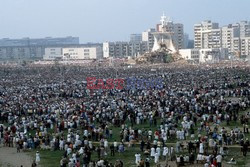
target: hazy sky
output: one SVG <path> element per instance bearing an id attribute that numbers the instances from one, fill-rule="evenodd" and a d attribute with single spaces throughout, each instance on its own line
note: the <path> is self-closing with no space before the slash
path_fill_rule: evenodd
<path id="1" fill-rule="evenodd" d="M 154 28 L 156 23 L 158 23 L 164 10 L 166 15 L 170 16 L 174 22 L 179 22 L 184 24 L 185 31 L 193 38 L 193 24 L 198 23 L 203 20 L 209 19 L 224 25 L 242 20 L 250 20 L 250 0 L 0 0 L 0 38 L 16 38 L 29 37 L 33 38 L 44 37 L 48 37 L 79 36 L 81 43 L 90 42 L 117 41 L 128 40 L 131 33 L 139 33 L 152 27 Z"/>

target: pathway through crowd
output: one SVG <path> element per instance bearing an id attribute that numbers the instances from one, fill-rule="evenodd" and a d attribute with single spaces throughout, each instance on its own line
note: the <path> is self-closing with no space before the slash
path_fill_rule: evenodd
<path id="1" fill-rule="evenodd" d="M 23 152 L 19 153 L 18 154 L 16 148 L 6 147 L 0 147 L 0 166 L 7 167 L 21 167 L 19 166 L 23 165 L 23 167 L 30 167 L 32 164 L 32 157 Z"/>

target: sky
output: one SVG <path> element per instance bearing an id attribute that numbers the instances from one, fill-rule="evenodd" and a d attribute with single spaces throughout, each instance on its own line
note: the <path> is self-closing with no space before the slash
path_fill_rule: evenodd
<path id="1" fill-rule="evenodd" d="M 129 40 L 130 34 L 136 33 L 140 33 L 150 28 L 155 28 L 155 25 L 160 22 L 160 17 L 164 11 L 174 22 L 184 24 L 184 31 L 189 34 L 190 38 L 193 38 L 193 25 L 204 20 L 211 20 L 218 23 L 222 26 L 242 20 L 250 20 L 250 0 L 0 0 L 0 38 L 19 38 L 28 37 L 32 38 L 55 37 L 75 36 L 80 38 L 80 43 L 93 42 L 120 41 Z"/>

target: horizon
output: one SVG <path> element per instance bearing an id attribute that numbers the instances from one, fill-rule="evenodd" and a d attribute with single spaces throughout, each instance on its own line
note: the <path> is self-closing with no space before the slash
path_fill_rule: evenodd
<path id="1" fill-rule="evenodd" d="M 88 1 L 75 0 L 74 2 L 66 0 L 61 0 L 59 4 L 57 0 L 52 1 L 46 0 L 40 1 L 21 0 L 17 1 L 1 1 L 3 8 L 0 12 L 0 16 L 2 23 L 0 35 L 0 39 L 8 38 L 11 39 L 34 38 L 57 37 L 65 37 L 70 36 L 75 37 L 79 37 L 81 43 L 100 43 L 108 41 L 128 41 L 131 34 L 140 34 L 150 28 L 155 28 L 156 24 L 160 22 L 160 17 L 164 11 L 165 15 L 170 17 L 173 22 L 184 24 L 184 32 L 188 34 L 190 39 L 193 39 L 193 25 L 205 20 L 210 20 L 217 23 L 221 26 L 246 20 L 250 21 L 250 13 L 248 9 L 250 2 L 246 0 L 233 0 L 229 2 L 225 0 L 218 1 L 214 0 L 193 0 L 188 2 L 185 0 L 159 0 L 158 3 L 148 0 L 127 0 L 125 4 L 121 1 L 115 3 L 111 0 L 100 1 L 96 0 Z M 12 15 L 9 11 L 14 11 Z M 226 7 L 222 8 L 226 3 Z M 207 10 L 209 12 L 203 12 Z"/>

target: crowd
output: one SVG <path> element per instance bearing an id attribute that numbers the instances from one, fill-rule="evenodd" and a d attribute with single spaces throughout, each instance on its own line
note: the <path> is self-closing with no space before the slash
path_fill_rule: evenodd
<path id="1" fill-rule="evenodd" d="M 7 147 L 16 147 L 18 151 L 28 149 L 41 149 L 60 150 L 64 152 L 60 163 L 61 167 L 104 167 L 124 167 L 124 161 L 118 158 L 115 162 L 107 161 L 107 156 L 115 157 L 139 145 L 141 152 L 137 152 L 134 156 L 136 165 L 142 167 L 148 167 L 153 164 L 158 164 L 163 160 L 167 162 L 175 160 L 181 166 L 186 162 L 193 163 L 197 160 L 203 162 L 207 166 L 221 166 L 222 157 L 225 153 L 225 146 L 237 144 L 242 147 L 243 156 L 246 156 L 249 146 L 249 141 L 246 136 L 249 132 L 248 126 L 250 113 L 246 112 L 250 105 L 250 67 L 218 67 L 201 66 L 197 67 L 191 66 L 157 66 L 153 71 L 151 67 L 130 68 L 124 67 L 94 67 L 47 65 L 46 66 L 6 67 L 0 68 L 0 142 Z M 124 78 L 133 77 L 147 79 L 162 78 L 163 88 L 159 89 L 105 90 L 86 90 L 86 77 L 109 78 Z M 243 128 L 228 129 L 228 125 L 234 124 L 239 121 Z M 189 155 L 179 155 L 185 148 L 189 151 Z M 37 151 L 36 158 L 36 163 L 40 163 L 40 155 Z M 113 131 L 119 127 L 118 137 Z M 170 146 L 167 144 L 174 142 L 176 146 Z M 151 128 L 144 128 L 145 124 Z"/>

